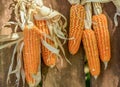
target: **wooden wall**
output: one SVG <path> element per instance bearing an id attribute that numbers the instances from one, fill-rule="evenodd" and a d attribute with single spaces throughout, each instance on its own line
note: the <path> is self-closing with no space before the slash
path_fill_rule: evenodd
<path id="1" fill-rule="evenodd" d="M 63 66 L 62 66 L 59 64 L 57 64 L 57 68 L 50 69 L 43 64 L 42 65 L 42 73 L 43 83 L 43 87 L 85 87 L 85 83 L 84 64 L 84 58 L 85 54 L 83 50 L 83 46 L 81 44 L 81 46 L 78 53 L 77 54 L 73 56 L 68 52 L 67 43 L 64 46 L 66 53 L 67 59 L 68 57 L 72 64 L 73 65 L 70 65 L 64 61 Z M 112 57 L 107 69 L 107 70 L 104 71 L 103 68 L 104 67 L 102 63 L 101 65 L 102 65 L 101 71 L 102 69 L 101 74 L 96 81 L 92 77 L 91 80 L 91 87 L 120 87 L 119 79 L 120 79 L 120 39 L 120 25 L 117 27 L 115 32 L 113 34 L 114 24 L 112 21 L 113 21 L 113 17 L 115 12 L 115 8 L 113 4 L 112 3 L 108 3 L 103 5 L 104 12 L 107 16 L 109 21 L 109 29 L 111 37 Z M 8 70 L 8 69 L 10 62 L 11 55 L 13 50 L 12 50 L 14 46 L 1 50 L 0 51 L 0 87 L 7 87 L 7 86 L 6 83 L 6 77 Z M 10 7 L 12 3 L 12 0 L 0 0 L 0 22 L 0 27 L 6 22 L 10 20 L 14 20 L 14 15 Z M 69 10 L 71 5 L 69 4 L 67 0 L 44 0 L 45 5 L 50 6 L 48 5 L 52 5 L 52 9 L 53 8 L 64 14 L 67 17 L 68 21 L 68 25 L 69 23 Z M 10 26 L 11 28 L 2 29 L 2 31 L 0 31 L 0 34 L 7 34 L 11 33 L 12 29 L 13 26 Z M 12 76 L 12 80 L 14 81 L 14 76 Z M 3 44 L 1 43 L 0 43 L 1 46 Z M 13 86 L 8 86 L 8 87 L 12 87 Z M 68 30 L 68 26 L 66 29 Z M 120 24 L 120 21 L 119 22 Z"/>

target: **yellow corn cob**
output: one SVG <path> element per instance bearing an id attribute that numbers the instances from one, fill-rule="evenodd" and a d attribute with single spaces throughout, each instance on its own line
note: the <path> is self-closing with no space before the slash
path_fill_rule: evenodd
<path id="1" fill-rule="evenodd" d="M 36 30 L 34 29 L 38 27 L 34 26 L 33 26 L 29 28 L 30 27 L 26 26 L 25 27 L 23 31 L 24 35 L 24 45 L 23 56 L 24 64 L 25 74 L 27 82 L 29 85 L 30 86 L 34 86 L 36 84 L 35 81 L 35 80 L 32 76 L 32 75 L 36 75 L 38 72 L 40 64 L 40 40 L 38 36 L 34 30 Z"/>
<path id="2" fill-rule="evenodd" d="M 43 60 L 46 65 L 51 67 L 55 66 L 57 58 L 55 54 L 53 53 L 42 44 L 41 47 L 42 45 L 42 54 Z M 35 23 L 38 28 L 42 31 L 41 38 L 41 40 L 45 40 L 45 39 L 44 35 L 47 34 L 45 35 L 50 35 L 49 30 L 46 24 L 46 21 L 42 20 L 35 20 Z M 52 46 L 54 46 L 53 40 L 52 42 L 50 39 L 46 38 L 46 42 Z"/>
<path id="3" fill-rule="evenodd" d="M 83 33 L 83 38 L 82 39 L 85 51 L 87 58 L 90 71 L 92 75 L 96 78 L 100 73 L 100 62 L 98 53 L 98 49 L 96 40 L 95 35 L 93 31 L 94 30 L 89 29 L 85 29 Z"/>
<path id="4" fill-rule="evenodd" d="M 107 66 L 107 62 L 109 61 L 111 57 L 110 42 L 110 38 L 108 28 L 107 19 L 105 15 L 104 14 L 100 14 L 98 15 L 94 15 L 92 19 L 93 21 L 93 28 L 95 32 L 97 40 L 99 52 L 101 60 L 105 63 L 105 69 Z"/>
<path id="5" fill-rule="evenodd" d="M 68 43 L 69 52 L 74 55 L 75 54 L 76 54 L 79 48 L 81 41 L 82 34 L 83 32 L 84 24 L 85 14 L 85 10 L 83 6 L 79 4 L 80 5 L 72 5 L 70 12 L 70 23 L 69 34 L 69 38 L 75 38 L 73 40 L 69 40 Z"/>

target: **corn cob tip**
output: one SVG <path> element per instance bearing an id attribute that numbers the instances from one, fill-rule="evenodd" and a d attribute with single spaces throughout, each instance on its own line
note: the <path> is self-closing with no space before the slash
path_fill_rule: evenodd
<path id="1" fill-rule="evenodd" d="M 34 84 L 32 83 L 27 84 L 30 86 L 28 87 L 34 87 Z"/>
<path id="2" fill-rule="evenodd" d="M 94 76 L 95 80 L 97 80 L 98 76 Z"/>
<path id="3" fill-rule="evenodd" d="M 52 65 L 50 65 L 50 68 L 53 68 L 56 64 Z"/>
<path id="4" fill-rule="evenodd" d="M 108 65 L 108 62 L 104 62 L 104 70 L 106 70 Z"/>

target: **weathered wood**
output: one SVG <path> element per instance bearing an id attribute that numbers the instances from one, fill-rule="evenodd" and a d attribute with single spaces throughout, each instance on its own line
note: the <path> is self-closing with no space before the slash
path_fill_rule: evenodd
<path id="1" fill-rule="evenodd" d="M 70 60 L 72 64 L 73 65 L 70 65 L 66 63 L 63 64 L 63 66 L 60 66 L 58 71 L 56 68 L 50 69 L 49 69 L 45 79 L 43 82 L 43 87 L 49 87 L 47 86 L 52 87 L 85 87 L 85 82 L 83 68 L 84 63 L 84 59 L 82 51 L 82 49 L 78 52 L 81 52 L 75 55 L 76 56 L 71 56 L 71 55 L 68 57 L 72 58 Z"/>
<path id="2" fill-rule="evenodd" d="M 12 54 L 12 50 L 10 47 L 5 49 L 0 50 L 0 87 L 7 87 L 6 81 L 8 69 L 10 64 L 11 54 Z M 12 0 L 0 0 L 0 5 L 1 3 L 0 8 L 0 20 L 1 18 L 0 23 L 0 30 L 2 26 L 2 25 L 6 23 L 7 21 L 11 19 L 11 16 L 12 10 L 9 9 L 9 7 L 12 2 Z M 12 30 L 10 29 L 12 28 L 5 28 L 7 29 L 2 29 L 0 32 L 0 34 L 10 34 Z M 10 79 L 13 81 L 14 78 Z M 1 46 L 3 44 L 1 43 L 0 43 Z M 11 87 L 10 84 L 9 87 Z"/>
<path id="3" fill-rule="evenodd" d="M 42 69 L 43 83 L 43 87 L 85 87 L 85 83 L 84 67 L 84 54 L 82 46 L 81 47 L 78 53 L 74 56 L 70 55 L 68 51 L 67 44 L 64 45 L 64 46 L 66 53 L 67 58 L 71 61 L 72 65 L 70 65 L 64 60 L 62 67 L 60 63 L 57 64 L 57 69 L 56 67 L 51 69 L 52 68 L 47 68 L 43 63 L 42 65 Z M 97 80 L 96 80 L 93 78 L 91 78 L 91 87 L 120 87 L 120 67 L 120 61 L 119 63 L 120 57 L 120 28 L 120 17 L 118 17 L 119 19 L 119 25 L 116 29 L 114 33 L 113 32 L 114 26 L 113 19 L 115 11 L 115 8 L 113 4 L 111 3 L 107 3 L 109 4 L 104 4 L 103 9 L 107 16 L 108 14 L 109 25 L 109 29 L 111 37 L 112 56 L 112 57 L 109 63 L 107 70 L 104 71 L 104 64 L 100 64 L 102 65 L 101 69 L 101 73 Z M 10 87 L 14 87 L 14 83 L 9 85 L 9 86 L 6 85 L 6 79 L 9 66 L 12 52 L 13 52 L 13 47 L 15 46 L 13 46 L 6 49 L 0 50 L 0 87 Z M 0 0 L 0 22 L 0 28 L 6 22 L 10 20 L 13 20 L 14 16 L 13 18 L 12 10 L 8 8 L 11 6 L 10 5 L 12 2 L 12 0 Z M 57 10 L 62 13 L 67 17 L 69 24 L 69 14 L 70 4 L 66 1 L 68 0 L 44 0 L 45 5 L 50 6 L 50 4 L 52 8 Z M 8 34 L 12 31 L 11 28 L 8 28 L 1 31 L 0 34 Z M 12 82 L 15 82 L 15 78 L 13 74 L 12 77 Z M 68 30 L 68 26 L 66 29 Z"/>

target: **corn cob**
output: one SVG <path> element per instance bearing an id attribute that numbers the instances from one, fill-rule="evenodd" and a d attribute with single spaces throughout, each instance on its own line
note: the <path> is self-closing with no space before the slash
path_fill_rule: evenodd
<path id="1" fill-rule="evenodd" d="M 68 43 L 69 52 L 74 55 L 75 54 L 76 54 L 80 46 L 82 34 L 83 33 L 84 23 L 85 14 L 85 10 L 83 6 L 79 4 L 80 5 L 72 5 L 70 12 L 70 23 L 69 34 L 69 38 L 75 38 L 73 40 L 69 40 Z"/>
<path id="2" fill-rule="evenodd" d="M 98 52 L 97 44 L 94 32 L 92 31 L 94 30 L 89 29 L 85 29 L 83 33 L 83 38 L 82 39 L 85 51 L 87 58 L 90 71 L 92 75 L 96 78 L 97 78 L 97 77 L 100 73 L 100 64 Z"/>
<path id="3" fill-rule="evenodd" d="M 38 36 L 34 30 L 36 30 L 34 29 L 38 27 L 34 26 L 33 26 L 30 28 L 27 26 L 26 25 L 23 31 L 24 35 L 24 45 L 23 54 L 24 66 L 25 72 L 27 83 L 28 83 L 30 87 L 33 86 L 37 85 L 36 84 L 36 80 L 31 76 L 33 75 L 37 75 L 38 71 L 39 73 L 40 58 L 40 40 Z"/>
<path id="4" fill-rule="evenodd" d="M 46 65 L 51 67 L 55 66 L 57 58 L 55 54 L 53 53 L 47 48 L 42 44 L 41 47 L 42 45 L 42 56 L 43 60 Z M 35 23 L 38 28 L 42 31 L 41 38 L 41 40 L 45 40 L 45 41 L 52 46 L 54 46 L 54 42 L 51 40 L 47 38 L 46 37 L 46 40 L 44 35 L 50 35 L 49 30 L 46 24 L 46 21 L 42 20 L 35 20 Z"/>
<path id="5" fill-rule="evenodd" d="M 105 15 L 103 14 L 97 14 L 99 15 L 94 15 L 92 19 L 93 21 L 93 28 L 95 32 L 97 40 L 99 52 L 101 60 L 105 63 L 105 69 L 107 67 L 107 63 L 110 59 L 111 57 L 111 53 L 110 48 L 111 50 L 110 45 L 110 38 L 108 28 L 107 19 Z"/>

